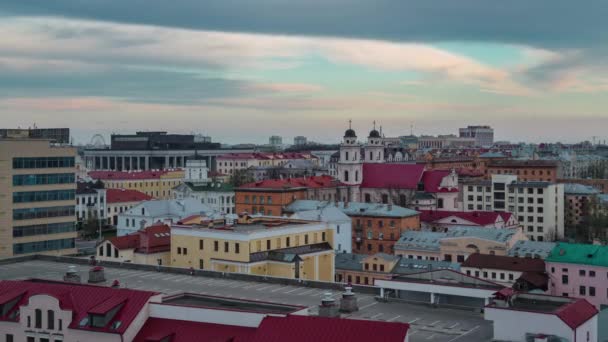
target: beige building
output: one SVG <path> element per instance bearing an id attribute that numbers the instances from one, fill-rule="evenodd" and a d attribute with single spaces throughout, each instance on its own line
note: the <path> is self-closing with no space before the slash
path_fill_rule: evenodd
<path id="1" fill-rule="evenodd" d="M 103 261 L 129 262 L 138 264 L 157 265 L 170 265 L 170 226 L 162 224 L 157 224 L 138 231 L 131 234 L 118 237 L 115 237 L 102 241 L 97 247 L 96 259 Z"/>
<path id="2" fill-rule="evenodd" d="M 57 255 L 71 254 L 76 252 L 75 245 L 76 232 L 75 197 L 75 164 L 76 148 L 52 146 L 48 140 L 36 139 L 0 139 L 0 258 L 37 253 Z"/>
<path id="3" fill-rule="evenodd" d="M 335 270 L 334 265 L 334 241 L 333 230 L 326 222 L 310 221 L 272 217 L 253 217 L 245 216 L 233 223 L 228 223 L 188 219 L 188 223 L 183 220 L 171 227 L 171 265 L 178 267 L 190 267 L 207 270 L 269 276 L 295 279 L 314 280 L 333 282 Z"/>

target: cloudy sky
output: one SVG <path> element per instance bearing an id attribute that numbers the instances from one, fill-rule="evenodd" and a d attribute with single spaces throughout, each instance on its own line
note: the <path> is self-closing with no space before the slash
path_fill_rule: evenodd
<path id="1" fill-rule="evenodd" d="M 495 127 L 496 139 L 533 142 L 591 140 L 592 135 L 608 139 L 608 1 L 530 0 L 491 1 L 485 0 L 241 0 L 51 0 L 1 0 L 0 7 L 0 126 L 70 126 L 77 141 L 86 142 L 94 133 L 129 132 L 146 129 L 205 133 L 222 142 L 264 142 L 272 134 L 282 135 L 286 141 L 299 134 L 324 142 L 336 142 L 352 117 L 354 127 L 363 137 L 376 119 L 387 136 L 409 134 L 411 124 L 415 134 L 456 133 L 458 127 L 469 124 L 489 124 Z"/>

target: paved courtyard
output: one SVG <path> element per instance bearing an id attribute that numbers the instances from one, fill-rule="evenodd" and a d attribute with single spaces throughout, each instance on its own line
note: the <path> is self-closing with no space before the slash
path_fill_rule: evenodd
<path id="1" fill-rule="evenodd" d="M 189 292 L 253 300 L 277 302 L 287 304 L 295 304 L 310 307 L 310 313 L 315 314 L 322 297 L 329 292 L 335 298 L 340 298 L 340 292 L 312 288 L 255 282 L 231 280 L 194 276 L 106 267 L 106 276 L 109 285 L 115 278 L 119 280 L 122 286 L 128 288 L 161 292 L 169 295 L 184 292 Z M 406 322 L 411 324 L 410 341 L 414 342 L 427 341 L 433 342 L 492 341 L 492 325 L 479 314 L 460 310 L 440 309 L 417 305 L 393 302 L 385 303 L 377 302 L 371 294 L 357 294 L 359 311 L 351 315 L 343 316 L 352 319 L 364 319 L 395 322 Z M 36 278 L 60 280 L 71 264 L 36 260 L 0 266 L 0 280 Z M 88 266 L 75 265 L 83 280 L 88 279 Z"/>

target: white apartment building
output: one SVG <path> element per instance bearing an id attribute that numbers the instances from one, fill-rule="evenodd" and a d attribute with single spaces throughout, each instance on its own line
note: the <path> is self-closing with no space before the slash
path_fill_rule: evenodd
<path id="1" fill-rule="evenodd" d="M 548 182 L 533 181 L 519 182 L 516 175 L 492 175 L 492 179 L 468 182 L 462 185 L 463 207 L 464 211 L 475 211 L 479 210 L 490 211 L 504 211 L 512 213 L 517 216 L 519 223 L 523 226 L 523 230 L 530 240 L 537 241 L 553 241 L 564 237 L 564 185 Z"/>
<path id="2" fill-rule="evenodd" d="M 99 186 L 91 182 L 77 182 L 76 199 L 76 216 L 79 222 L 84 224 L 90 219 L 101 220 L 105 223 L 107 219 L 106 211 L 107 209 L 107 202 L 106 189 L 103 188 L 103 185 Z"/>

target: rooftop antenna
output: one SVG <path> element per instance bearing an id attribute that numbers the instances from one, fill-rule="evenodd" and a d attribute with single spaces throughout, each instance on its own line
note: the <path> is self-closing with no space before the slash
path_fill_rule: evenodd
<path id="1" fill-rule="evenodd" d="M 413 127 L 414 127 L 412 122 L 410 125 L 410 135 L 413 136 Z"/>
<path id="2" fill-rule="evenodd" d="M 373 128 L 375 131 L 376 127 L 376 122 L 374 119 L 373 124 Z"/>
<path id="3" fill-rule="evenodd" d="M 349 119 L 349 129 L 352 129 L 352 119 Z"/>

